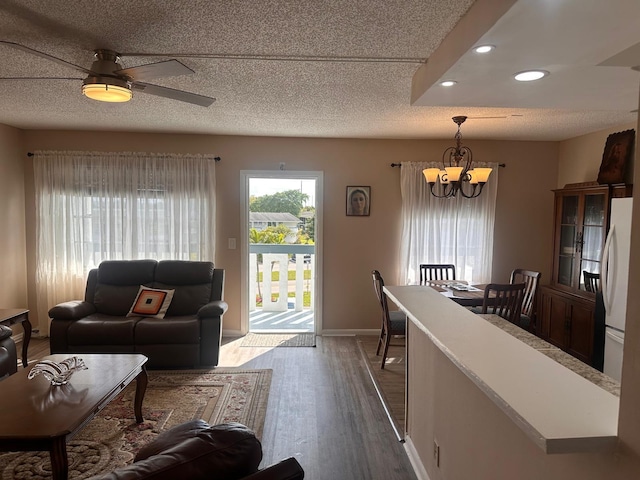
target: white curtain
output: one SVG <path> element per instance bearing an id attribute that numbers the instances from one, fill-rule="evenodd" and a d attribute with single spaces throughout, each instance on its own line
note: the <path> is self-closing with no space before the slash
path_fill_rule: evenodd
<path id="1" fill-rule="evenodd" d="M 441 168 L 441 162 L 403 162 L 401 168 L 402 224 L 402 233 L 400 259 L 401 284 L 419 284 L 419 267 L 420 263 L 451 264 L 456 265 L 456 279 L 469 281 L 471 283 L 487 283 L 491 281 L 494 221 L 499 167 L 497 163 L 482 163 L 474 162 L 474 166 L 488 166 L 494 168 L 480 196 L 472 199 L 463 198 L 460 194 L 452 198 L 437 198 L 430 194 L 429 187 L 422 173 L 424 168 Z"/>
<path id="2" fill-rule="evenodd" d="M 36 296 L 40 335 L 48 335 L 49 327 L 48 310 L 57 303 L 83 298 L 88 271 L 104 260 L 129 259 L 150 259 L 213 260 L 215 252 L 214 234 L 215 216 L 215 162 L 213 157 L 194 155 L 92 152 L 34 152 L 34 172 L 36 203 L 37 243 Z"/>

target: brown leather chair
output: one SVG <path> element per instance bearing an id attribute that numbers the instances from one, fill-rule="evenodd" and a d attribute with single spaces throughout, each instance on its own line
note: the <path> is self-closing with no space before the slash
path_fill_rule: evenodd
<path id="1" fill-rule="evenodd" d="M 140 449 L 136 455 L 133 463 L 101 476 L 94 477 L 90 480 L 173 480 L 181 478 L 193 480 L 205 479 L 232 480 L 300 480 L 304 478 L 304 471 L 295 458 L 291 457 L 280 462 L 262 469 L 258 469 L 262 456 L 262 445 L 249 428 L 239 423 L 228 423 L 211 426 L 203 420 L 193 420 L 174 427 L 162 433 L 153 441 Z"/>
<path id="2" fill-rule="evenodd" d="M 517 284 L 488 284 L 485 288 L 482 310 L 482 314 L 496 314 L 517 325 L 520 325 L 520 318 L 522 306 L 523 293 L 525 288 L 525 283 Z"/>
<path id="3" fill-rule="evenodd" d="M 12 329 L 8 326 L 0 325 L 0 379 L 4 378 L 17 372 L 17 353 L 15 343 L 11 337 L 13 333 Z"/>
<path id="4" fill-rule="evenodd" d="M 432 280 L 455 280 L 455 265 L 451 264 L 420 264 L 419 268 L 420 270 L 420 284 L 423 285 Z"/>
<path id="5" fill-rule="evenodd" d="M 406 315 L 400 311 L 389 311 L 388 306 L 387 297 L 383 290 L 384 285 L 384 281 L 378 270 L 372 270 L 373 286 L 381 309 L 382 325 L 376 355 L 380 355 L 380 350 L 383 346 L 381 369 L 384 369 L 391 337 L 394 336 L 402 336 L 406 335 Z"/>

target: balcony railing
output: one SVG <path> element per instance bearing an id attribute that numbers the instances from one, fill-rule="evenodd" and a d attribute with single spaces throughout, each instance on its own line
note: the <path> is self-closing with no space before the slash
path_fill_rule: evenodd
<path id="1" fill-rule="evenodd" d="M 289 310 L 302 311 L 304 307 L 304 293 L 309 292 L 308 309 L 312 309 L 314 296 L 315 245 L 287 244 L 250 244 L 249 253 L 249 310 L 253 311 L 261 307 L 263 311 L 282 312 Z M 274 281 L 271 274 L 275 271 L 279 272 L 278 279 Z M 289 271 L 293 271 L 294 280 L 289 280 Z M 309 271 L 309 278 L 305 280 L 305 271 Z M 262 254 L 261 263 L 258 262 L 258 254 Z M 258 267 L 262 275 L 262 282 L 259 278 Z M 259 299 L 261 295 L 262 307 L 259 306 Z M 288 297 L 290 293 L 294 293 L 292 297 Z M 289 305 L 292 299 L 293 306 Z M 291 258 L 296 258 L 292 263 Z"/>

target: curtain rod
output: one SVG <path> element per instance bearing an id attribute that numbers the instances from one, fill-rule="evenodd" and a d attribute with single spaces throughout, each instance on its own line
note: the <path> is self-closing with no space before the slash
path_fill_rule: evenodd
<path id="1" fill-rule="evenodd" d="M 217 162 L 221 161 L 221 157 L 217 156 L 215 158 L 214 156 L 214 161 Z M 29 157 L 35 156 L 33 152 L 28 152 L 27 155 Z"/>
<path id="2" fill-rule="evenodd" d="M 400 167 L 403 165 L 400 163 L 391 163 L 390 166 L 393 167 Z M 505 163 L 501 163 L 497 165 L 500 167 L 506 167 L 506 165 Z"/>

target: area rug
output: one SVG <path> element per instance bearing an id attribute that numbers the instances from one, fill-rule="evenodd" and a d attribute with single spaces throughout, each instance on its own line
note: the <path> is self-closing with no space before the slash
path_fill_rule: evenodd
<path id="1" fill-rule="evenodd" d="M 241 345 L 243 347 L 316 347 L 316 336 L 312 333 L 297 333 L 285 334 L 265 333 L 263 334 L 249 333 L 244 336 Z"/>
<path id="2" fill-rule="evenodd" d="M 188 420 L 201 418 L 212 424 L 231 422 L 239 422 L 251 428 L 260 439 L 262 433 L 272 373 L 271 369 L 257 370 L 247 370 L 230 368 L 219 368 L 211 370 L 164 371 L 148 371 L 149 381 L 143 404 L 143 423 L 136 424 L 134 414 L 135 381 L 131 384 L 117 397 L 113 400 L 72 439 L 67 444 L 70 479 L 85 479 L 131 463 L 137 451 L 163 431 Z M 0 476 L 1 480 L 18 479 L 44 480 L 51 478 L 50 458 L 48 452 L 11 452 L 0 455 Z"/>

